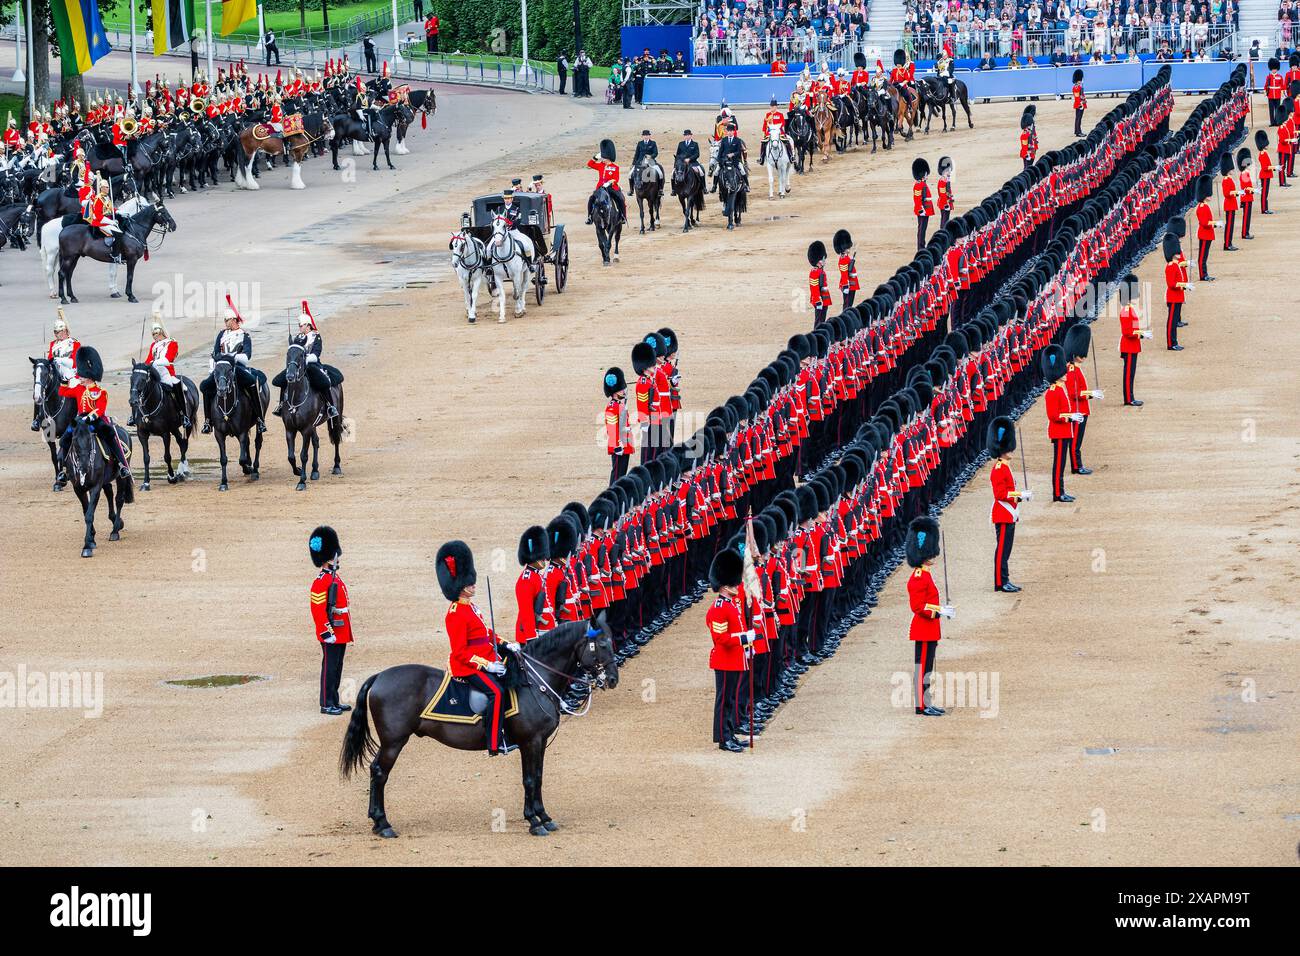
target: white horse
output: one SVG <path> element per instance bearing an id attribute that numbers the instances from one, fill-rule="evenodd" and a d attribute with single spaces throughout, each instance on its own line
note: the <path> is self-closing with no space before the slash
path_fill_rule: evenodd
<path id="1" fill-rule="evenodd" d="M 59 262 L 59 236 L 63 228 L 63 217 L 57 217 L 44 224 L 41 231 L 40 259 L 47 281 L 50 299 L 57 298 L 57 289 Z M 116 209 L 116 214 L 124 218 L 135 214 L 148 205 L 149 201 L 141 196 L 133 196 Z M 118 287 L 118 264 L 108 263 L 108 289 L 111 298 L 121 298 L 122 294 Z"/>
<path id="2" fill-rule="evenodd" d="M 519 317 L 525 315 L 525 300 L 532 274 L 531 261 L 535 254 L 535 247 L 528 237 L 508 227 L 507 219 L 497 215 L 493 220 L 492 235 L 485 247 L 488 265 L 492 272 L 496 293 L 499 297 L 499 323 L 505 323 L 505 281 L 508 277 L 514 290 L 514 316 Z"/>
<path id="3" fill-rule="evenodd" d="M 476 322 L 478 302 L 487 265 L 485 247 L 483 242 L 469 233 L 463 226 L 460 231 L 452 236 L 449 246 L 452 256 L 453 266 L 464 295 L 468 321 L 472 323 Z"/>
<path id="4" fill-rule="evenodd" d="M 769 199 L 774 199 L 774 178 L 776 188 L 782 199 L 790 189 L 790 180 L 793 164 L 788 153 L 781 129 L 771 125 L 767 136 L 765 162 L 769 183 Z"/>

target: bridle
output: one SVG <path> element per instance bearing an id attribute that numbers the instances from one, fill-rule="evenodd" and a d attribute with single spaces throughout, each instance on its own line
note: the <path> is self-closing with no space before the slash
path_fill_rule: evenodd
<path id="1" fill-rule="evenodd" d="M 560 711 L 570 716 L 579 717 L 584 716 L 590 709 L 594 694 L 588 694 L 580 709 L 575 709 L 569 706 L 562 695 L 555 691 L 538 669 L 543 670 L 560 678 L 570 684 L 581 680 L 595 688 L 603 688 L 606 683 L 605 667 L 601 663 L 594 675 L 589 667 L 583 665 L 579 657 L 579 663 L 583 670 L 579 674 L 571 675 L 552 667 L 529 655 L 522 647 L 518 654 L 524 668 L 538 683 L 544 692 L 554 699 Z M 595 653 L 596 639 L 603 636 L 603 630 L 588 627 L 584 639 L 588 644 L 588 652 Z"/>
<path id="2" fill-rule="evenodd" d="M 137 376 L 145 376 L 152 383 L 153 379 L 148 366 L 137 366 L 132 372 L 132 387 L 130 399 L 131 406 L 139 412 L 142 420 L 147 421 L 160 411 L 163 403 L 163 396 L 161 388 L 154 392 L 157 398 L 157 403 L 151 411 L 140 410 L 139 391 L 136 387 Z"/>
<path id="3" fill-rule="evenodd" d="M 476 237 L 462 231 L 453 235 L 451 239 L 453 259 L 453 263 L 472 273 L 483 268 L 485 259 L 485 253 L 484 244 Z M 474 257 L 472 261 L 464 255 L 466 247 L 473 250 Z"/>
<path id="4" fill-rule="evenodd" d="M 497 215 L 494 219 L 494 230 L 492 240 L 485 245 L 486 258 L 491 264 L 504 266 L 516 258 L 521 256 L 519 245 L 510 232 L 507 220 L 503 217 Z M 508 240 L 509 254 L 503 257 L 496 252 L 500 247 L 507 244 Z M 498 232 L 495 225 L 502 224 L 502 229 Z"/>
<path id="5" fill-rule="evenodd" d="M 286 372 L 285 376 L 286 384 L 296 384 L 305 378 L 305 356 L 307 351 L 305 346 L 295 342 L 289 345 L 286 356 Z M 310 389 L 303 390 L 301 401 L 294 403 L 288 396 L 287 388 L 285 401 L 289 412 L 295 412 L 304 405 L 311 393 Z M 303 353 L 304 361 L 290 360 L 295 352 Z M 286 415 L 286 420 L 290 416 Z"/>
<path id="6" fill-rule="evenodd" d="M 59 378 L 57 370 L 48 360 L 43 360 L 41 364 L 34 366 L 34 371 L 37 377 L 36 384 L 41 388 L 41 396 L 37 404 L 44 416 L 51 419 L 56 419 L 63 408 L 70 400 L 69 396 L 59 394 L 59 403 L 52 414 L 48 403 L 52 393 L 57 395 L 57 383 Z M 50 384 L 47 384 L 41 372 L 48 371 L 50 375 Z"/>

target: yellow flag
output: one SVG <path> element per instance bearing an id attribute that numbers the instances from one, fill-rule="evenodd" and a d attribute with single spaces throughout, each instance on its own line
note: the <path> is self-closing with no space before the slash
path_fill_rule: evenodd
<path id="1" fill-rule="evenodd" d="M 220 36 L 228 36 L 243 24 L 257 16 L 257 0 L 222 0 L 222 20 L 220 30 Z"/>

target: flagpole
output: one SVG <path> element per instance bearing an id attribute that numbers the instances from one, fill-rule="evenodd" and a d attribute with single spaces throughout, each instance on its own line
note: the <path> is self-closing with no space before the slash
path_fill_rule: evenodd
<path id="1" fill-rule="evenodd" d="M 266 31 L 265 24 L 263 3 L 259 2 L 257 6 L 257 15 L 259 27 L 258 34 L 258 40 L 255 49 L 260 51 L 263 50 L 265 45 L 264 40 Z"/>
<path id="2" fill-rule="evenodd" d="M 140 93 L 138 78 L 136 25 L 136 7 L 135 0 L 130 0 L 130 29 L 131 33 L 130 44 L 130 87 L 133 97 L 138 97 Z"/>
<path id="3" fill-rule="evenodd" d="M 206 81 L 212 83 L 212 78 L 215 74 L 214 63 L 212 20 L 212 0 L 206 0 L 206 52 L 207 68 Z"/>
<path id="4" fill-rule="evenodd" d="M 27 86 L 28 90 L 28 114 L 29 118 L 35 115 L 35 84 L 36 80 L 34 46 L 34 33 L 31 6 L 32 0 L 26 0 L 26 20 L 28 33 L 27 40 L 28 68 L 27 74 L 28 80 Z"/>
<path id="5" fill-rule="evenodd" d="M 393 23 L 393 35 L 394 51 L 393 56 L 394 64 L 401 63 L 403 58 L 400 53 L 399 32 L 398 13 L 397 0 L 392 0 L 391 6 Z"/>
<path id="6" fill-rule="evenodd" d="M 23 67 L 26 18 L 24 17 L 22 3 L 18 2 L 16 6 L 15 41 L 15 69 L 11 78 L 12 82 L 19 83 L 25 82 L 25 75 Z"/>
<path id="7" fill-rule="evenodd" d="M 528 80 L 529 66 L 529 43 L 528 20 L 528 7 L 527 0 L 521 0 L 522 42 L 523 76 L 525 84 Z"/>

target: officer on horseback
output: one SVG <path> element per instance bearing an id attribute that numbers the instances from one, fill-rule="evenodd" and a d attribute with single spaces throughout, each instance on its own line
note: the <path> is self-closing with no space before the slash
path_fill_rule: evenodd
<path id="1" fill-rule="evenodd" d="M 151 365 L 155 368 L 163 385 L 169 388 L 181 418 L 181 427 L 183 431 L 188 430 L 191 424 L 186 411 L 186 396 L 183 382 L 175 373 L 174 363 L 178 354 L 178 343 L 168 335 L 160 317 L 155 314 L 151 329 L 152 340 L 146 364 Z M 137 424 L 136 412 L 134 408 L 126 424 L 129 428 Z"/>
<path id="2" fill-rule="evenodd" d="M 632 166 L 632 175 L 629 180 L 631 188 L 635 189 L 634 177 L 639 178 L 641 174 L 641 163 L 644 158 L 648 157 L 651 161 L 660 181 L 664 179 L 664 172 L 658 161 L 658 144 L 653 140 L 651 131 L 647 129 L 642 131 L 642 139 L 637 143 Z"/>
<path id="3" fill-rule="evenodd" d="M 954 61 L 951 46 L 945 42 L 941 55 L 936 63 L 936 73 L 943 82 L 948 97 L 952 97 L 955 79 L 953 75 L 953 67 Z"/>
<path id="4" fill-rule="evenodd" d="M 744 141 L 737 136 L 737 125 L 733 122 L 728 125 L 726 136 L 719 143 L 717 158 L 719 169 L 735 163 L 741 173 L 744 191 L 749 192 L 749 182 L 746 164 L 747 153 Z M 711 191 L 716 192 L 718 185 L 716 176 Z"/>
<path id="5" fill-rule="evenodd" d="M 778 99 L 774 94 L 770 99 L 769 108 L 762 121 L 762 138 L 760 146 L 760 166 L 766 162 L 766 153 L 771 130 L 776 129 L 778 133 L 778 139 L 785 147 L 792 162 L 794 158 L 794 142 L 786 131 L 786 115 L 782 113 L 778 105 Z"/>
<path id="6" fill-rule="evenodd" d="M 326 413 L 328 419 L 334 419 L 339 413 L 332 401 L 331 388 L 343 382 L 343 377 L 339 370 L 320 361 L 324 342 L 318 331 L 306 299 L 302 300 L 298 326 L 299 330 L 290 343 L 301 346 L 306 353 L 305 374 L 310 385 L 322 398 L 327 406 Z M 272 414 L 282 415 L 284 403 L 284 389 L 287 381 L 285 369 L 272 378 L 271 384 L 280 389 L 280 398 Z"/>
<path id="7" fill-rule="evenodd" d="M 47 358 L 54 366 L 59 376 L 60 383 L 66 382 L 74 377 L 76 366 L 76 356 L 81 344 L 71 336 L 61 310 L 53 326 L 54 336 L 47 349 Z"/>
<path id="8" fill-rule="evenodd" d="M 257 430 L 264 433 L 266 428 L 262 413 L 260 387 L 265 381 L 264 373 L 251 366 L 252 348 L 251 336 L 242 327 L 242 317 L 235 308 L 231 297 L 226 295 L 227 304 L 224 330 L 217 335 L 210 361 L 210 373 L 199 386 L 204 399 L 205 422 L 201 430 L 203 434 L 212 434 L 212 403 L 215 396 L 216 384 L 213 372 L 217 358 L 233 355 L 238 385 L 244 388 L 257 414 Z"/>
<path id="9" fill-rule="evenodd" d="M 113 260 L 120 262 L 120 257 L 115 247 L 117 237 L 121 235 L 121 229 L 116 220 L 110 194 L 110 186 L 107 180 L 100 180 L 96 193 L 83 206 L 82 214 L 85 222 L 93 229 L 98 229 L 104 236 L 109 253 Z"/>
<path id="10" fill-rule="evenodd" d="M 675 154 L 675 160 L 684 163 L 688 169 L 695 169 L 699 174 L 702 181 L 706 177 L 705 169 L 700 161 L 699 145 L 693 138 L 693 132 L 689 129 L 685 129 L 682 134 L 683 138 L 678 144 Z"/>
<path id="11" fill-rule="evenodd" d="M 626 200 L 619 186 L 620 172 L 616 159 L 616 148 L 611 140 L 605 139 L 600 142 L 600 150 L 586 165 L 598 173 L 597 190 L 604 188 L 619 211 L 621 224 L 626 224 Z M 594 192 L 588 203 L 588 212 L 586 224 L 591 224 L 594 205 Z"/>
<path id="12" fill-rule="evenodd" d="M 131 476 L 129 458 L 107 409 L 108 393 L 98 382 L 103 376 L 102 359 L 93 347 L 82 347 L 77 351 L 76 376 L 59 389 L 59 395 L 75 399 L 78 417 L 83 417 L 91 423 L 102 446 L 108 450 L 118 467 L 118 477 L 129 480 Z M 66 455 L 72 439 L 71 424 L 61 437 L 59 449 L 59 473 L 57 481 L 66 482 Z"/>

